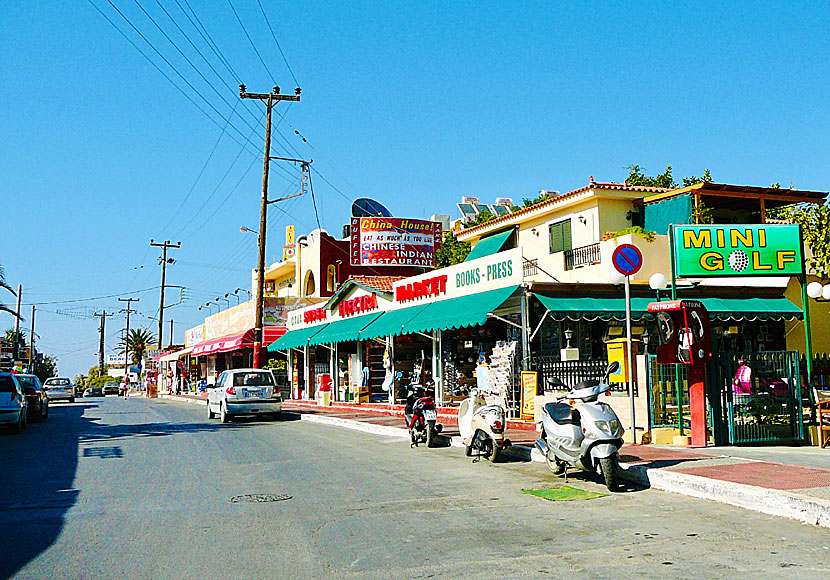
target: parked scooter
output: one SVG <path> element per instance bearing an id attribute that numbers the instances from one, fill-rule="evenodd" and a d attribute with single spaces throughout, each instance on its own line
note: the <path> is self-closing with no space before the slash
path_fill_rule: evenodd
<path id="1" fill-rule="evenodd" d="M 428 396 L 429 385 L 425 387 L 418 382 L 418 373 L 416 369 L 406 389 L 406 396 L 405 417 L 410 436 L 412 448 L 421 443 L 426 443 L 428 447 L 432 447 L 435 441 L 435 437 L 442 431 L 443 427 L 437 420 L 437 412 L 433 396 Z M 396 376 L 399 380 L 403 376 L 399 371 Z"/>
<path id="2" fill-rule="evenodd" d="M 542 412 L 542 437 L 536 440 L 536 446 L 545 457 L 548 467 L 554 474 L 567 476 L 567 469 L 571 467 L 591 472 L 600 472 L 608 489 L 613 490 L 617 488 L 619 456 L 624 430 L 614 410 L 608 404 L 597 401 L 599 395 L 610 390 L 609 376 L 620 368 L 619 362 L 615 361 L 608 366 L 602 382 L 593 380 L 579 383 L 555 402 L 544 405 Z M 557 378 L 553 380 L 563 386 Z"/>
<path id="3" fill-rule="evenodd" d="M 503 449 L 510 446 L 510 440 L 504 437 L 506 422 L 504 408 L 500 405 L 487 405 L 483 392 L 477 389 L 472 389 L 468 398 L 461 403 L 458 414 L 458 425 L 466 456 L 471 457 L 475 451 L 478 457 L 484 457 L 495 463 Z"/>

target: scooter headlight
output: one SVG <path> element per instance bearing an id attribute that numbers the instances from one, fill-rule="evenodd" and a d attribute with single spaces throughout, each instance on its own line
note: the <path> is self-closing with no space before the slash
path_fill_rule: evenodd
<path id="1" fill-rule="evenodd" d="M 609 425 L 612 435 L 616 437 L 622 435 L 622 429 L 620 424 L 617 419 L 613 419 L 609 421 Z"/>
<path id="2" fill-rule="evenodd" d="M 612 436 L 612 429 L 607 421 L 603 420 L 594 421 L 597 428 L 608 436 Z"/>

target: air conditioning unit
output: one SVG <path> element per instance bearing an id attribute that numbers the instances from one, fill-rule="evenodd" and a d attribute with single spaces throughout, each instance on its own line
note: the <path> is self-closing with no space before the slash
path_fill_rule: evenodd
<path id="1" fill-rule="evenodd" d="M 478 205 L 480 202 L 479 197 L 471 196 L 462 196 L 462 200 L 461 203 L 466 204 L 473 204 Z"/>

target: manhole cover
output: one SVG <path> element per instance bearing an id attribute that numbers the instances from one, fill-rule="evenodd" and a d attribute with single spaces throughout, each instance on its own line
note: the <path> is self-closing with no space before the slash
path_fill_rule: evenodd
<path id="1" fill-rule="evenodd" d="M 293 498 L 293 496 L 286 494 L 247 494 L 243 495 L 235 496 L 230 499 L 230 503 L 265 503 L 283 501 L 289 500 Z"/>

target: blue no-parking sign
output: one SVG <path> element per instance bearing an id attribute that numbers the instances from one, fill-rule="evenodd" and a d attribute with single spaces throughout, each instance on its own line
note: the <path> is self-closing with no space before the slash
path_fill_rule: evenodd
<path id="1" fill-rule="evenodd" d="M 621 274 L 628 276 L 635 274 L 641 269 L 643 262 L 643 257 L 641 251 L 635 246 L 631 244 L 622 244 L 615 249 L 612 255 L 612 262 L 616 270 Z"/>

